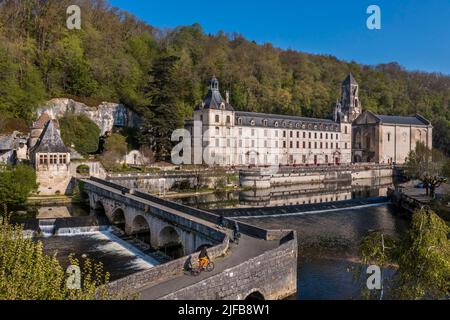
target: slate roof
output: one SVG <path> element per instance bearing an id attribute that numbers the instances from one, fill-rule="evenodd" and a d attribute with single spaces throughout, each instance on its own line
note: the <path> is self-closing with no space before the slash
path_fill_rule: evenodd
<path id="1" fill-rule="evenodd" d="M 253 126 L 251 122 L 252 120 L 255 121 L 254 126 L 261 127 L 261 126 L 274 128 L 276 127 L 283 128 L 289 128 L 289 127 L 298 129 L 319 130 L 326 130 L 333 131 L 340 130 L 340 126 L 332 120 L 326 119 L 322 119 L 302 117 L 283 115 L 268 114 L 262 113 L 245 112 L 241 112 L 237 111 L 235 114 L 235 120 L 236 125 L 249 126 Z M 263 120 L 267 120 L 267 126 L 264 124 Z M 241 119 L 241 123 L 237 120 Z M 278 126 L 275 124 L 278 123 Z"/>
<path id="2" fill-rule="evenodd" d="M 37 145 L 34 150 L 34 153 L 70 153 L 70 151 L 64 144 L 60 135 L 59 131 L 56 126 L 56 121 L 51 119 L 47 124 L 43 132 Z"/>
<path id="3" fill-rule="evenodd" d="M 421 116 L 420 115 L 412 116 L 397 116 L 379 115 L 375 115 L 380 121 L 381 123 L 388 124 L 393 124 L 414 125 L 419 125 L 423 126 L 426 125 L 430 125 L 430 122 Z"/>
<path id="4" fill-rule="evenodd" d="M 344 81 L 343 84 L 344 85 L 346 85 L 351 84 L 356 85 L 358 84 L 356 80 L 352 74 L 351 72 Z"/>
<path id="5" fill-rule="evenodd" d="M 213 109 L 220 110 L 221 108 L 222 103 L 223 103 L 225 108 L 224 109 L 228 111 L 234 111 L 234 108 L 222 97 L 220 92 L 219 89 L 219 83 L 217 79 L 218 78 L 213 77 L 210 81 L 210 85 L 209 90 L 207 95 L 203 100 L 197 107 L 195 110 L 209 109 Z"/>

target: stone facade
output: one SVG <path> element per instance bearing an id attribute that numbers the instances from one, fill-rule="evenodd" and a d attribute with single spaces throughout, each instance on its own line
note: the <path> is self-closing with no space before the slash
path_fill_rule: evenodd
<path id="1" fill-rule="evenodd" d="M 36 171 L 39 195 L 46 195 L 65 194 L 69 186 L 72 176 L 70 172 L 70 150 L 64 144 L 61 137 L 58 124 L 56 120 L 49 120 L 49 115 L 43 114 L 37 122 L 33 126 L 32 134 L 36 134 L 41 131 L 40 136 L 35 142 L 30 152 L 30 159 L 34 166 Z M 37 127 L 41 124 L 45 123 L 42 130 Z"/>
<path id="2" fill-rule="evenodd" d="M 191 133 L 192 145 L 194 149 L 191 161 L 196 164 L 204 163 L 228 166 L 235 165 L 294 165 L 343 164 L 351 162 L 351 146 L 352 132 L 350 119 L 357 115 L 360 109 L 352 108 L 354 104 L 359 104 L 354 82 L 344 81 L 341 102 L 335 112 L 336 118 L 332 120 L 236 111 L 229 103 L 229 93 L 227 99 L 223 99 L 219 91 L 219 82 L 215 77 L 211 81 L 208 95 L 196 109 L 194 113 L 194 120 L 186 123 L 186 127 Z M 346 93 L 353 92 L 353 95 Z"/>
<path id="3" fill-rule="evenodd" d="M 416 143 L 421 140 L 428 148 L 432 149 L 432 127 L 429 121 L 418 115 L 414 117 L 405 117 L 376 115 L 368 111 L 363 112 L 359 97 L 359 85 L 351 74 L 343 81 L 340 101 L 334 107 L 333 120 L 235 111 L 229 102 L 229 93 L 224 100 L 220 93 L 218 80 L 212 77 L 208 94 L 194 112 L 194 119 L 185 123 L 190 133 L 191 145 L 190 163 L 229 166 L 312 165 L 334 165 L 349 164 L 353 162 L 372 162 L 384 164 L 396 163 L 401 164 L 405 162 L 410 151 L 415 149 Z"/>
<path id="4" fill-rule="evenodd" d="M 430 149 L 432 149 L 432 128 L 431 123 L 420 115 L 413 117 L 405 117 L 377 115 L 369 111 L 365 111 L 353 122 L 353 162 L 371 162 L 391 164 L 391 163 L 402 164 L 406 162 L 410 152 L 415 150 L 417 142 L 421 142 Z"/>

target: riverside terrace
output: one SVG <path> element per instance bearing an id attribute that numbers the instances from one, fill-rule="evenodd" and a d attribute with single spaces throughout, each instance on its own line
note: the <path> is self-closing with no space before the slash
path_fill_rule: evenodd
<path id="1" fill-rule="evenodd" d="M 288 230 L 265 230 L 242 222 L 238 222 L 242 237 L 238 245 L 230 244 L 231 229 L 222 230 L 217 227 L 219 216 L 209 212 L 195 209 L 95 178 L 84 180 L 85 190 L 89 196 L 91 208 L 102 208 L 112 224 L 125 224 L 125 232 L 130 235 L 148 233 L 151 245 L 156 248 L 172 243 L 178 243 L 183 247 L 183 257 L 118 280 L 109 284 L 110 289 L 120 291 L 127 287 L 132 293 L 140 293 L 140 299 L 243 299 L 257 297 L 267 299 L 282 299 L 297 293 L 297 260 L 298 248 L 295 232 Z M 208 251 L 216 266 L 213 272 L 194 277 L 183 273 L 183 267 L 189 257 L 195 262 L 198 258 L 198 249 L 204 245 L 210 246 Z M 235 222 L 227 220 L 228 226 Z"/>

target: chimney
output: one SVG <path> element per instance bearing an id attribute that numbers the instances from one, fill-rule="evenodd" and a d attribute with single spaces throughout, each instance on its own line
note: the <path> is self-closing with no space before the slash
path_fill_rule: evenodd
<path id="1" fill-rule="evenodd" d="M 230 102 L 229 101 L 230 95 L 228 89 L 225 94 L 226 94 L 226 103 L 229 104 Z"/>

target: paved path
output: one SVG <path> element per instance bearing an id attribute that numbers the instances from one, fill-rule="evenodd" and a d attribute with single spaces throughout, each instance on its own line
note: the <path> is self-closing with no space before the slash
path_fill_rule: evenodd
<path id="1" fill-rule="evenodd" d="M 238 246 L 230 242 L 230 250 L 229 254 L 222 258 L 214 259 L 215 267 L 214 272 L 203 272 L 198 276 L 194 276 L 187 274 L 182 274 L 177 277 L 153 286 L 148 287 L 140 290 L 140 299 L 145 300 L 155 300 L 171 293 L 199 282 L 205 279 L 220 273 L 232 267 L 240 264 L 269 250 L 273 249 L 279 246 L 279 241 L 268 241 L 251 237 L 243 235 Z"/>

